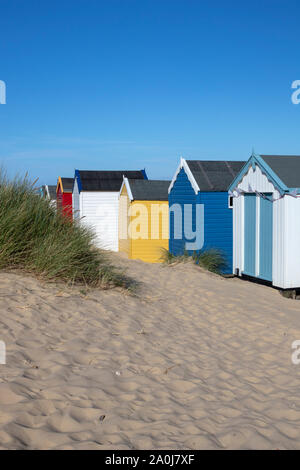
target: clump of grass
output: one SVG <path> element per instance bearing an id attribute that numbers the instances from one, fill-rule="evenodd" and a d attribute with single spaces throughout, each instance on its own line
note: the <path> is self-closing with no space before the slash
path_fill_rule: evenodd
<path id="1" fill-rule="evenodd" d="M 163 249 L 161 259 L 165 264 L 175 264 L 192 260 L 196 265 L 201 267 L 204 269 L 217 274 L 222 274 L 222 272 L 227 266 L 226 259 L 222 253 L 222 252 L 216 249 L 209 249 L 198 252 L 194 252 L 191 256 L 186 250 L 182 255 L 176 255 L 172 254 L 169 250 Z"/>
<path id="2" fill-rule="evenodd" d="M 164 248 L 162 248 L 161 251 L 161 255 L 160 260 L 165 264 L 176 264 L 184 262 L 186 262 L 191 258 L 187 251 L 184 251 L 182 255 L 175 255 L 173 254 L 168 250 Z"/>
<path id="3" fill-rule="evenodd" d="M 209 271 L 217 274 L 221 274 L 222 272 L 227 266 L 226 260 L 222 252 L 216 249 L 209 249 L 207 250 L 201 251 L 197 254 L 194 254 L 193 257 L 194 260 L 197 265 Z"/>
<path id="4" fill-rule="evenodd" d="M 103 250 L 96 249 L 93 244 L 95 234 L 88 228 L 83 226 L 77 221 L 70 220 L 52 206 L 49 201 L 41 197 L 27 177 L 9 180 L 1 169 L 0 171 L 0 269 L 22 269 L 40 276 L 49 280 L 58 280 L 93 287 L 101 286 L 105 287 L 110 286 L 131 287 L 131 281 L 124 273 L 110 264 Z"/>

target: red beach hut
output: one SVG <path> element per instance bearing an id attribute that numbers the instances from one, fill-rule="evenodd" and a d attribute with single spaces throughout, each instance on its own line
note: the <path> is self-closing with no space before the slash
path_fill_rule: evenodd
<path id="1" fill-rule="evenodd" d="M 57 210 L 62 210 L 63 214 L 68 217 L 72 218 L 72 195 L 73 185 L 74 179 L 72 178 L 59 177 L 58 179 L 56 191 L 57 205 Z"/>

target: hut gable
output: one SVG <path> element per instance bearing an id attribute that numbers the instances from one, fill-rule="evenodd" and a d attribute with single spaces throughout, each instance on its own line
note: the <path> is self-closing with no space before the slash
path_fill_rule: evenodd
<path id="1" fill-rule="evenodd" d="M 74 178 L 60 177 L 59 175 L 57 182 L 56 190 L 57 194 L 59 191 L 61 194 L 66 193 L 72 193 L 73 189 L 74 182 Z"/>
<path id="2" fill-rule="evenodd" d="M 177 170 L 175 179 L 171 188 L 169 186 L 169 200 L 170 228 L 169 251 L 175 255 L 180 255 L 184 253 L 186 249 L 186 244 L 190 241 L 187 240 L 183 229 L 184 219 L 184 205 L 194 208 L 197 202 L 197 194 L 199 193 L 199 189 L 195 192 L 195 185 L 186 171 L 185 165 Z M 179 228 L 179 232 L 181 231 L 182 235 L 180 238 L 175 236 L 176 228 Z M 181 211 L 182 220 L 178 220 L 178 211 Z"/>
<path id="3" fill-rule="evenodd" d="M 245 169 L 241 174 L 237 181 L 237 185 L 230 185 L 230 188 L 237 188 L 242 191 L 247 192 L 254 192 L 250 190 L 255 187 L 256 191 L 263 192 L 268 192 L 272 193 L 275 192 L 279 194 L 282 189 L 281 185 L 267 172 L 265 168 L 263 168 L 258 165 L 248 165 Z M 233 192 L 229 188 L 230 193 Z"/>

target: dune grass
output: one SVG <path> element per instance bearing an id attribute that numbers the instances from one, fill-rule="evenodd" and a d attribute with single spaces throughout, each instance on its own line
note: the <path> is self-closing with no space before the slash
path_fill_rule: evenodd
<path id="1" fill-rule="evenodd" d="M 193 261 L 195 264 L 204 269 L 217 274 L 222 274 L 222 272 L 227 266 L 226 260 L 222 252 L 216 249 L 201 250 L 199 253 L 195 252 L 191 255 L 185 250 L 182 255 L 176 255 L 172 254 L 169 250 L 163 249 L 161 258 L 164 263 L 170 265 L 189 261 Z"/>
<path id="2" fill-rule="evenodd" d="M 0 269 L 21 269 L 35 274 L 49 280 L 56 280 L 93 287 L 119 286 L 131 289 L 135 283 L 121 271 L 110 264 L 104 251 L 95 248 L 93 244 L 94 234 L 91 230 L 65 217 L 53 207 L 49 201 L 41 197 L 27 177 L 9 180 L 2 169 L 0 173 Z"/>
<path id="3" fill-rule="evenodd" d="M 162 247 L 161 252 L 161 261 L 165 264 L 169 264 L 169 265 L 181 263 L 189 261 L 192 257 L 189 255 L 187 251 L 186 251 L 181 255 L 175 255 L 168 250 Z"/>
<path id="4" fill-rule="evenodd" d="M 222 272 L 227 266 L 226 259 L 221 251 L 211 248 L 212 249 L 205 250 L 193 255 L 193 259 L 195 264 L 211 272 L 218 274 L 222 274 Z"/>

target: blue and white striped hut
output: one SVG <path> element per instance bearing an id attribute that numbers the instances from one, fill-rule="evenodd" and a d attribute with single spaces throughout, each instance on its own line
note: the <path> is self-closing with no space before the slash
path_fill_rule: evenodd
<path id="1" fill-rule="evenodd" d="M 269 282 L 274 286 L 284 289 L 296 289 L 300 287 L 300 156 L 281 156 L 257 155 L 253 154 L 229 187 L 229 194 L 233 199 L 233 272 L 240 276 L 247 276 Z"/>

